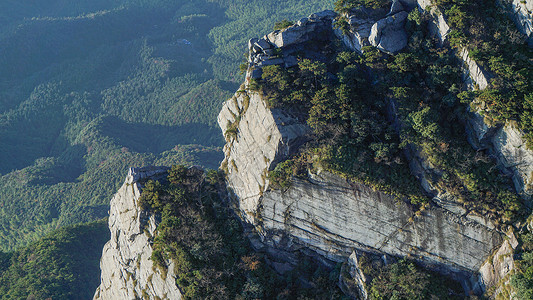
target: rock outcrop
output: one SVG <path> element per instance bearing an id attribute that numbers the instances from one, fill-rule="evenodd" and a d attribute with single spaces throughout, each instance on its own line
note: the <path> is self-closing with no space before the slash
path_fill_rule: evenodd
<path id="1" fill-rule="evenodd" d="M 150 237 L 154 234 L 157 224 L 155 216 L 151 216 L 139 207 L 138 202 L 142 187 L 141 182 L 149 178 L 156 178 L 166 173 L 167 168 L 145 167 L 147 168 L 131 168 L 123 185 L 111 200 L 109 218 L 109 226 L 111 233 L 111 240 L 104 246 L 100 264 L 101 270 L 101 283 L 94 295 L 94 299 L 182 299 L 181 294 L 175 282 L 173 265 L 169 264 L 167 274 L 163 274 L 159 269 L 153 267 L 151 259 L 152 250 L 150 241 Z"/>
<path id="2" fill-rule="evenodd" d="M 533 46 L 533 35 L 532 37 L 533 29 L 533 0 L 503 0 L 504 3 L 510 3 L 512 10 L 512 14 L 518 27 L 520 31 L 528 36 L 530 46 Z"/>
<path id="3" fill-rule="evenodd" d="M 228 178 L 227 184 L 239 198 L 239 209 L 243 214 L 243 218 L 253 224 L 257 224 L 258 211 L 262 194 L 269 187 L 267 177 L 269 167 L 287 156 L 304 141 L 306 132 L 310 129 L 295 118 L 279 110 L 270 110 L 259 94 L 254 92 L 240 91 L 231 99 L 225 103 L 218 117 L 218 122 L 227 140 L 225 147 L 224 145 L 225 158 L 222 164 L 226 169 Z M 238 133 L 231 138 L 227 133 L 230 127 L 238 127 Z"/>
<path id="4" fill-rule="evenodd" d="M 479 283 L 476 276 L 472 277 L 470 287 L 480 292 L 495 283 L 496 274 L 506 267 L 495 265 L 494 261 L 487 265 L 487 258 L 501 245 L 503 238 L 490 221 L 481 216 L 469 213 L 446 195 L 437 195 L 433 205 L 422 211 L 413 211 L 410 206 L 400 200 L 327 172 L 310 173 L 306 179 L 296 178 L 287 191 L 274 190 L 269 187 L 268 172 L 304 141 L 308 130 L 299 120 L 278 110 L 269 110 L 259 94 L 248 91 L 239 91 L 232 101 L 226 102 L 219 116 L 218 121 L 224 133 L 233 127 L 238 129 L 225 146 L 225 159 L 224 164 L 227 169 L 228 183 L 234 194 L 243 219 L 255 226 L 260 236 L 262 246 L 273 249 L 280 249 L 286 253 L 304 248 L 311 249 L 333 261 L 343 261 L 356 249 L 367 252 L 414 257 L 419 261 L 442 271 L 476 273 L 483 266 Z M 403 30 L 403 25 L 399 25 L 407 15 L 406 11 L 415 7 L 428 10 L 434 18 L 432 32 L 444 42 L 450 29 L 440 11 L 428 1 L 395 1 L 389 12 L 367 10 L 347 17 L 351 30 L 346 35 L 336 29 L 334 33 L 352 49 L 360 52 L 362 47 L 372 44 L 386 52 L 386 47 L 379 47 L 388 24 L 393 24 L 398 16 L 397 30 Z M 515 170 L 515 184 L 527 187 L 527 180 L 520 183 L 532 165 L 518 129 L 513 131 L 506 127 L 493 128 L 485 123 L 479 113 L 471 119 L 479 132 L 475 140 L 480 144 L 490 140 L 491 146 L 508 169 Z M 279 39 L 279 32 L 265 37 L 266 44 L 256 40 L 251 41 L 251 71 L 258 66 L 253 58 L 269 49 L 284 50 L 284 45 L 297 48 L 298 40 L 308 41 L 312 34 L 300 28 L 304 34 L 286 40 L 291 42 L 271 42 Z M 489 85 L 490 77 L 476 62 L 470 59 L 466 50 L 460 50 L 457 55 L 464 61 L 465 79 L 471 88 L 484 88 Z M 304 27 L 308 19 L 301 19 L 296 27 Z M 503 132 L 515 133 L 509 136 Z"/>
<path id="5" fill-rule="evenodd" d="M 416 212 L 407 204 L 400 200 L 360 184 L 349 182 L 339 176 L 325 172 L 309 175 L 308 179 L 295 179 L 287 191 L 274 190 L 270 188 L 267 173 L 278 162 L 289 155 L 305 138 L 307 127 L 294 118 L 285 114 L 281 111 L 268 109 L 260 95 L 256 93 L 239 91 L 234 98 L 226 102 L 217 120 L 225 133 L 238 120 L 238 132 L 229 139 L 225 147 L 225 165 L 227 169 L 227 182 L 235 195 L 243 219 L 256 227 L 261 236 L 262 243 L 269 247 L 291 251 L 295 251 L 302 247 L 310 248 L 332 260 L 342 261 L 352 253 L 353 249 L 402 256 L 410 255 L 430 265 L 444 266 L 450 270 L 476 272 L 490 254 L 502 241 L 501 236 L 488 221 L 480 217 L 464 216 L 436 206 L 430 207 L 424 211 Z"/>
<path id="6" fill-rule="evenodd" d="M 517 192 L 525 199 L 530 199 L 533 194 L 533 151 L 527 148 L 523 132 L 512 123 L 502 124 L 491 124 L 484 119 L 482 106 L 471 109 L 467 127 L 470 143 L 478 149 L 489 149 L 498 160 L 503 171 L 511 175 Z M 472 90 L 483 90 L 489 87 L 491 75 L 471 58 L 467 49 L 463 48 L 458 50 L 458 57 L 463 61 L 464 81 L 467 87 Z M 419 8 L 429 13 L 433 18 L 430 28 L 435 36 L 444 43 L 450 28 L 447 24 L 443 14 L 432 4 L 431 0 L 417 0 Z M 516 0 L 512 2 L 515 9 L 512 13 L 516 18 L 531 21 L 533 17 L 531 12 L 533 5 L 533 0 L 523 1 Z M 523 32 L 530 35 L 531 30 Z"/>
<path id="7" fill-rule="evenodd" d="M 403 49 L 407 44 L 407 34 L 405 31 L 404 27 L 407 16 L 407 12 L 401 11 L 380 20 L 373 25 L 371 29 L 370 36 L 368 37 L 370 44 L 387 53 L 394 54 Z M 399 9 L 392 7 L 390 11 Z"/>
<path id="8" fill-rule="evenodd" d="M 380 9 L 372 9 L 362 8 L 352 12 L 344 16 L 348 20 L 349 30 L 344 32 L 339 29 L 335 29 L 335 34 L 342 40 L 346 46 L 355 51 L 362 52 L 362 48 L 366 46 L 372 45 L 385 52 L 391 54 L 395 54 L 407 46 L 407 34 L 404 27 L 407 16 L 406 10 L 411 10 L 412 4 L 396 0 L 392 2 L 390 10 Z"/>
<path id="9" fill-rule="evenodd" d="M 260 39 L 254 38 L 248 42 L 249 56 L 248 62 L 249 66 L 247 76 L 254 79 L 260 78 L 262 73 L 262 67 L 272 65 L 282 65 L 285 67 L 291 67 L 297 64 L 296 58 L 291 54 L 302 49 L 293 46 L 300 46 L 306 42 L 313 40 L 320 39 L 320 34 L 326 32 L 326 37 L 331 30 L 332 19 L 336 16 L 336 13 L 330 10 L 326 10 L 318 13 L 312 14 L 306 18 L 302 18 L 293 25 L 281 30 L 277 30 L 267 35 Z M 284 51 L 279 51 L 282 47 Z"/>

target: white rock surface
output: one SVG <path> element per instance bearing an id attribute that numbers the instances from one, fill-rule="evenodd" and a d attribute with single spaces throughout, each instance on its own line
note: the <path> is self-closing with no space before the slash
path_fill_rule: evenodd
<path id="1" fill-rule="evenodd" d="M 407 46 L 407 34 L 404 28 L 406 18 L 408 14 L 404 11 L 402 11 L 378 21 L 372 26 L 369 38 L 368 37 L 370 44 L 387 53 L 394 54 L 398 52 Z"/>
<path id="2" fill-rule="evenodd" d="M 466 81 L 467 85 L 468 85 L 473 89 L 475 84 L 479 90 L 483 90 L 487 88 L 489 84 L 488 76 L 480 67 L 476 62 L 469 57 L 468 49 L 463 48 L 460 52 L 460 56 L 464 63 L 467 71 L 468 77 Z"/>
<path id="3" fill-rule="evenodd" d="M 295 119 L 278 110 L 271 111 L 257 92 L 238 92 L 235 97 L 225 102 L 217 120 L 224 134 L 227 130 L 228 124 L 234 122 L 240 114 L 239 129 L 236 138 L 227 142 L 224 148 L 225 156 L 223 164 L 227 164 L 228 174 L 228 185 L 239 199 L 239 207 L 245 218 L 252 224 L 256 223 L 255 218 L 262 193 L 268 188 L 267 172 L 273 162 L 289 154 L 294 146 L 309 129 Z M 249 103 L 245 110 L 245 102 Z"/>
<path id="4" fill-rule="evenodd" d="M 518 192 L 526 198 L 530 198 L 533 194 L 533 151 L 528 149 L 527 148 L 522 132 L 512 124 L 508 124 L 496 132 L 492 139 L 492 143 L 500 161 L 505 167 L 513 172 L 513 181 Z"/>
<path id="5" fill-rule="evenodd" d="M 503 286 L 508 285 L 511 273 L 515 266 L 513 256 L 513 249 L 508 241 L 506 240 L 490 259 L 483 264 L 479 271 L 480 274 L 478 284 L 481 289 L 485 290 L 489 287 L 496 287 L 495 291 L 491 291 L 490 299 L 501 299 L 496 297 L 502 292 Z"/>
<path id="6" fill-rule="evenodd" d="M 137 205 L 141 190 L 140 180 L 146 179 L 166 172 L 169 168 L 147 167 L 145 168 L 132 168 L 129 173 L 123 185 L 112 199 L 110 205 L 109 226 L 111 233 L 111 240 L 104 246 L 100 264 L 101 270 L 101 283 L 95 292 L 94 299 L 110 300 L 143 299 L 182 299 L 181 294 L 175 282 L 173 265 L 168 266 L 168 274 L 165 278 L 157 268 L 153 268 L 153 264 L 150 259 L 152 251 L 148 234 L 153 235 L 157 225 L 154 217 L 150 216 Z M 141 224 L 143 220 L 147 222 L 145 230 Z"/>
<path id="7" fill-rule="evenodd" d="M 324 27 L 324 25 L 330 25 L 332 19 L 335 17 L 336 13 L 330 10 L 324 11 L 310 15 L 305 22 L 299 22 L 296 24 L 285 29 L 275 31 L 267 35 L 269 42 L 280 48 L 290 46 L 290 45 L 302 43 L 311 39 L 311 37 L 315 36 L 318 30 Z"/>
<path id="8" fill-rule="evenodd" d="M 493 250 L 500 245 L 502 238 L 485 220 L 481 223 L 474 219 L 467 218 L 438 207 L 431 207 L 417 217 L 408 204 L 359 184 L 350 184 L 340 177 L 327 173 L 311 176 L 309 180 L 295 179 L 291 187 L 285 192 L 270 189 L 266 172 L 277 162 L 288 155 L 301 137 L 307 132 L 307 128 L 296 120 L 276 110 L 272 111 L 268 109 L 258 93 L 250 93 L 249 107 L 244 110 L 246 93 L 239 92 L 234 99 L 227 101 L 218 117 L 218 121 L 223 131 L 240 115 L 239 130 L 236 138 L 227 142 L 225 150 L 228 173 L 227 182 L 235 194 L 244 219 L 258 228 L 264 243 L 276 248 L 293 249 L 303 246 L 310 248 L 332 260 L 343 261 L 355 249 L 403 256 L 410 255 L 431 264 L 444 264 L 454 269 L 476 271 Z"/>
<path id="9" fill-rule="evenodd" d="M 267 190 L 261 200 L 261 217 L 263 221 L 264 237 L 276 244 L 274 237 L 282 232 L 291 236 L 295 243 L 302 244 L 333 260 L 341 261 L 355 249 L 371 252 L 377 251 L 400 256 L 410 255 L 430 264 L 443 264 L 453 269 L 473 271 L 477 270 L 494 249 L 500 245 L 502 238 L 496 231 L 474 220 L 459 216 L 442 208 L 430 207 L 419 216 L 404 202 L 360 184 L 350 184 L 341 178 L 332 174 L 324 173 L 309 180 L 295 179 L 290 189 L 283 193 L 278 190 Z"/>

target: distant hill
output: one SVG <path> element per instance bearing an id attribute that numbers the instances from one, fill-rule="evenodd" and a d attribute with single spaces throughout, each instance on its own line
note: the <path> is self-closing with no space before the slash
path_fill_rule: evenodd
<path id="1" fill-rule="evenodd" d="M 100 276 L 99 261 L 103 245 L 110 238 L 106 220 L 62 228 L 33 243 L 12 253 L 6 253 L 0 252 L 0 299 L 91 299 L 95 289 L 98 285 Z"/>
<path id="2" fill-rule="evenodd" d="M 120 184 L 129 166 L 164 165 L 184 163 L 216 168 L 222 159 L 223 138 L 215 122 L 221 103 L 235 91 L 242 79 L 237 67 L 243 60 L 248 38 L 271 30 L 275 22 L 332 7 L 334 1 L 263 1 L 225 0 L 207 1 L 123 0 L 71 1 L 57 0 L 35 1 L 9 1 L 0 2 L 0 152 L 0 249 L 11 250 L 35 240 L 60 226 L 95 220 L 106 216 L 109 200 Z"/>

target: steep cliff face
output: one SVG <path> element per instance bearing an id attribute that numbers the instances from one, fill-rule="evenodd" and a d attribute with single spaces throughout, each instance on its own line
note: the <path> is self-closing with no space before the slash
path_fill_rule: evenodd
<path id="1" fill-rule="evenodd" d="M 237 134 L 225 146 L 229 185 L 238 199 L 238 204 L 244 218 L 258 227 L 264 243 L 274 247 L 295 250 L 302 246 L 311 248 L 332 260 L 341 261 L 355 249 L 378 251 L 401 256 L 411 255 L 432 264 L 445 264 L 459 270 L 476 271 L 502 240 L 489 221 L 480 216 L 455 214 L 451 211 L 434 206 L 417 213 L 404 202 L 360 184 L 351 183 L 340 177 L 329 173 L 309 174 L 309 179 L 295 179 L 287 191 L 269 189 L 268 171 L 275 162 L 288 155 L 306 131 L 306 126 L 279 111 L 270 111 L 259 94 L 251 92 L 248 109 L 241 115 Z M 227 101 L 219 116 L 219 124 L 227 136 L 228 124 L 232 124 L 240 102 L 244 102 L 245 92 L 236 94 L 236 100 Z"/>
<path id="2" fill-rule="evenodd" d="M 437 195 L 430 207 L 415 212 L 409 204 L 361 184 L 350 182 L 339 176 L 324 171 L 310 172 L 307 177 L 293 179 L 291 187 L 285 191 L 271 189 L 267 173 L 306 140 L 307 127 L 300 120 L 276 109 L 269 109 L 259 93 L 244 89 L 226 103 L 219 116 L 218 121 L 227 138 L 224 166 L 227 170 L 227 181 L 237 199 L 237 203 L 243 218 L 255 226 L 263 244 L 270 248 L 291 252 L 304 248 L 313 250 L 332 260 L 343 261 L 356 249 L 368 252 L 412 257 L 431 266 L 442 266 L 441 270 L 481 273 L 478 283 L 474 277 L 471 287 L 479 292 L 498 285 L 493 295 L 500 294 L 500 282 L 507 282 L 513 268 L 512 251 L 516 246 L 504 241 L 502 233 L 495 229 L 491 222 L 483 217 L 467 211 L 445 195 Z M 360 14 L 346 16 L 350 27 L 349 32 L 333 31 L 350 49 L 360 52 L 364 46 L 372 45 L 385 52 L 394 53 L 402 48 L 401 11 L 417 7 L 430 13 L 433 17 L 431 32 L 444 43 L 450 30 L 442 13 L 429 1 L 394 1 L 390 11 L 366 11 L 363 18 Z M 530 194 L 531 169 L 533 165 L 531 151 L 526 149 L 522 132 L 511 125 L 501 126 L 487 126 L 480 111 L 472 111 L 469 122 L 471 143 L 478 147 L 488 147 L 495 153 L 503 168 L 511 172 L 517 190 L 526 197 Z M 249 79 L 261 77 L 261 61 L 268 61 L 268 53 L 284 45 L 271 42 L 270 34 L 261 40 L 250 40 L 250 66 L 245 87 L 249 86 Z M 467 49 L 460 49 L 457 56 L 464 62 L 465 83 L 472 89 L 483 89 L 489 87 L 490 75 L 470 57 Z M 313 35 L 306 29 L 307 17 L 286 31 L 306 32 L 290 44 L 292 48 Z M 396 49 L 379 46 L 382 38 L 401 41 L 395 43 Z M 269 60 L 274 64 L 289 66 L 286 62 Z M 283 31 L 275 34 L 282 37 Z"/>
<path id="3" fill-rule="evenodd" d="M 269 110 L 259 94 L 255 92 L 240 91 L 231 99 L 225 103 L 218 117 L 219 124 L 227 140 L 224 150 L 225 158 L 222 164 L 227 171 L 228 185 L 239 198 L 239 208 L 245 219 L 253 224 L 257 224 L 258 210 L 260 206 L 259 202 L 264 192 L 269 186 L 267 175 L 271 165 L 288 156 L 291 151 L 300 144 L 308 128 L 293 117 L 280 110 Z M 234 135 L 229 134 L 233 127 L 239 131 Z"/>
<path id="4" fill-rule="evenodd" d="M 104 247 L 100 264 L 101 270 L 101 283 L 94 295 L 94 299 L 182 299 L 181 294 L 175 282 L 173 264 L 168 265 L 168 275 L 153 267 L 151 259 L 152 251 L 150 238 L 154 233 L 157 226 L 156 218 L 140 208 L 138 204 L 142 186 L 141 181 L 150 178 L 155 178 L 167 172 L 167 168 L 148 168 L 131 168 L 123 185 L 112 199 L 110 205 L 109 226 L 111 233 L 111 239 Z"/>

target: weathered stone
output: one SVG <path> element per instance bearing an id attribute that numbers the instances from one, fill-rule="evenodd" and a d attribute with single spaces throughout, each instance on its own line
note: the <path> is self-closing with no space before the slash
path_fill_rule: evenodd
<path id="1" fill-rule="evenodd" d="M 267 35 L 267 40 L 278 48 L 286 47 L 292 45 L 306 42 L 316 37 L 321 32 L 325 30 L 331 30 L 331 21 L 336 14 L 331 11 L 324 11 L 319 13 L 313 14 L 304 21 L 295 25 L 282 30 L 275 31 Z"/>
<path id="2" fill-rule="evenodd" d="M 476 84 L 480 90 L 487 89 L 489 82 L 489 77 L 474 60 L 469 57 L 468 49 L 464 48 L 460 51 L 460 56 L 465 64 L 468 76 L 471 81 L 466 80 L 467 84 L 470 83 L 469 85 Z"/>
<path id="3" fill-rule="evenodd" d="M 405 21 L 408 13 L 403 11 L 378 21 L 372 26 L 369 41 L 372 45 L 385 52 L 393 54 L 397 53 L 407 45 L 407 34 L 404 28 Z"/>
<path id="4" fill-rule="evenodd" d="M 427 8 L 432 5 L 432 1 L 430 0 L 417 0 L 417 2 L 420 8 L 425 10 Z"/>
<path id="5" fill-rule="evenodd" d="M 403 11 L 405 10 L 402 4 L 399 0 L 393 0 L 391 6 L 391 8 L 388 15 L 393 15 L 401 11 Z"/>
<path id="6" fill-rule="evenodd" d="M 254 45 L 258 40 L 257 38 L 253 38 L 249 40 L 248 45 L 248 49 L 251 50 Z"/>
<path id="7" fill-rule="evenodd" d="M 268 187 L 267 170 L 269 170 L 272 163 L 287 155 L 298 145 L 298 141 L 308 132 L 309 128 L 283 112 L 278 110 L 270 111 L 259 94 L 250 92 L 246 95 L 241 93 L 236 94 L 237 103 L 243 103 L 246 97 L 249 97 L 249 104 L 247 110 L 241 115 L 239 125 L 239 132 L 236 139 L 224 146 L 225 157 L 224 161 L 228 166 L 228 185 L 239 199 L 239 208 L 244 218 L 252 224 L 256 224 L 258 204 L 262 194 Z M 224 134 L 227 129 L 228 122 L 232 123 L 239 114 L 239 109 L 233 106 L 234 101 L 230 100 L 225 102 L 218 118 L 218 122 Z"/>
<path id="8" fill-rule="evenodd" d="M 269 43 L 264 39 L 260 39 L 254 44 L 257 46 L 262 50 L 264 50 L 272 48 L 272 45 Z"/>
<path id="9" fill-rule="evenodd" d="M 512 230 L 512 226 L 506 233 L 507 238 L 508 236 L 508 240 L 512 248 L 515 249 L 518 247 L 519 243 L 517 239 L 513 229 Z"/>
<path id="10" fill-rule="evenodd" d="M 269 56 L 273 56 L 275 54 L 275 50 L 273 49 L 266 49 L 265 48 L 264 53 Z"/>
<path id="11" fill-rule="evenodd" d="M 370 252 L 380 251 L 392 255 L 404 256 L 410 255 L 430 264 L 443 264 L 452 269 L 461 270 L 476 271 L 490 254 L 502 241 L 501 235 L 494 230 L 474 221 L 457 215 L 438 207 L 429 208 L 417 217 L 407 204 L 360 184 L 348 184 L 344 180 L 333 175 L 324 173 L 310 181 L 295 178 L 291 187 L 283 193 L 277 190 L 268 190 L 264 192 L 261 202 L 262 206 L 261 216 L 265 238 L 268 239 L 269 231 L 285 230 L 307 248 L 310 248 L 330 259 L 338 261 L 349 255 L 354 248 Z"/>
<path id="12" fill-rule="evenodd" d="M 501 246 L 492 257 L 483 264 L 479 271 L 480 274 L 478 284 L 479 292 L 484 292 L 490 287 L 496 287 L 496 290 L 492 292 L 492 296 L 491 299 L 495 299 L 497 295 L 501 293 L 503 286 L 509 284 L 509 275 L 514 268 L 513 249 L 508 241 L 504 241 Z"/>
<path id="13" fill-rule="evenodd" d="M 139 207 L 138 201 L 142 187 L 140 181 L 150 178 L 154 178 L 166 172 L 168 168 L 161 167 L 131 168 L 123 185 L 112 199 L 110 205 L 109 226 L 111 233 L 111 240 L 104 246 L 100 264 L 101 270 L 101 283 L 94 295 L 94 299 L 137 299 L 143 294 L 148 295 L 149 299 L 161 298 L 170 299 L 182 299 L 181 294 L 176 284 L 176 279 L 174 275 L 174 265 L 168 261 L 168 272 L 165 278 L 159 269 L 154 268 L 151 258 L 152 250 L 150 240 L 150 236 L 154 234 L 157 224 L 154 216 L 148 216 L 146 212 Z M 145 221 L 147 226 L 142 226 Z"/>
<path id="14" fill-rule="evenodd" d="M 518 27 L 520 31 L 529 37 L 529 42 L 530 46 L 533 46 L 533 41 L 532 37 L 533 29 L 533 0 L 513 0 L 506 2 L 511 2 L 512 14 Z"/>
<path id="15" fill-rule="evenodd" d="M 299 20 L 298 20 L 296 24 L 299 26 L 303 26 L 307 24 L 308 20 L 308 18 L 303 18 Z"/>
<path id="16" fill-rule="evenodd" d="M 316 13 L 311 14 L 309 17 L 309 19 L 332 19 L 337 15 L 334 11 L 330 10 L 324 10 L 324 11 Z"/>
<path id="17" fill-rule="evenodd" d="M 528 149 L 522 133 L 514 124 L 508 124 L 497 131 L 492 140 L 496 154 L 504 166 L 513 172 L 513 177 L 512 177 L 516 190 L 526 198 L 530 198 L 533 194 L 533 151 Z"/>
<path id="18" fill-rule="evenodd" d="M 357 52 L 362 53 L 362 47 L 370 45 L 368 41 L 368 35 L 366 36 L 363 35 L 359 32 L 355 32 L 351 31 L 346 34 L 344 34 L 341 30 L 337 29 L 334 31 L 336 36 L 340 38 L 347 47 L 352 50 Z"/>
<path id="19" fill-rule="evenodd" d="M 284 57 L 284 64 L 285 68 L 289 68 L 298 65 L 298 60 L 293 56 L 288 56 Z"/>
<path id="20" fill-rule="evenodd" d="M 253 46 L 252 47 L 252 51 L 254 54 L 261 53 L 262 51 L 262 50 L 259 46 L 255 45 Z"/>
<path id="21" fill-rule="evenodd" d="M 347 263 L 349 268 L 349 273 L 351 276 L 357 287 L 357 293 L 358 299 L 363 300 L 368 300 L 368 292 L 365 286 L 367 279 L 365 275 L 360 268 L 359 264 L 358 257 L 355 251 L 349 256 Z"/>
<path id="22" fill-rule="evenodd" d="M 285 63 L 283 62 L 285 61 L 281 58 L 270 58 L 262 60 L 258 63 L 258 66 L 262 66 L 277 65 Z"/>
<path id="23" fill-rule="evenodd" d="M 253 79 L 260 79 L 262 76 L 262 69 L 260 68 L 256 68 L 249 70 L 249 77 Z"/>

